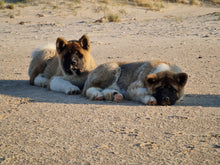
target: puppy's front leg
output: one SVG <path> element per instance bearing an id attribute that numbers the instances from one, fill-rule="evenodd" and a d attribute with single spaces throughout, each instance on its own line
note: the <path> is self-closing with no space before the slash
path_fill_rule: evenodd
<path id="1" fill-rule="evenodd" d="M 150 95 L 146 95 L 142 100 L 142 104 L 143 103 L 147 105 L 157 105 L 157 101 L 156 101 L 155 97 L 154 97 Z"/>
<path id="2" fill-rule="evenodd" d="M 49 87 L 52 91 L 63 92 L 70 95 L 73 94 L 78 94 L 80 93 L 80 89 L 76 86 L 70 83 L 69 81 L 62 79 L 62 77 L 58 76 L 56 76 L 52 78 L 50 82 Z"/>
<path id="3" fill-rule="evenodd" d="M 147 88 L 144 88 L 142 83 L 140 82 L 137 82 L 133 83 L 129 86 L 127 91 L 128 93 L 129 98 L 133 100 L 141 102 L 146 105 L 156 105 L 157 103 L 156 99 L 153 96 L 149 95 Z"/>

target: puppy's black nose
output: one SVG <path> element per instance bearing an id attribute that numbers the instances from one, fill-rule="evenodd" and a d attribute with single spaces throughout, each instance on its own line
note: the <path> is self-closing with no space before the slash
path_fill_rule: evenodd
<path id="1" fill-rule="evenodd" d="M 162 100 L 162 105 L 171 105 L 170 98 L 166 96 L 167 97 L 163 97 Z"/>
<path id="2" fill-rule="evenodd" d="M 78 63 L 76 61 L 72 61 L 72 65 L 76 65 Z"/>
<path id="3" fill-rule="evenodd" d="M 167 102 L 171 101 L 170 100 L 170 98 L 168 97 L 164 97 L 164 99 L 163 100 Z"/>

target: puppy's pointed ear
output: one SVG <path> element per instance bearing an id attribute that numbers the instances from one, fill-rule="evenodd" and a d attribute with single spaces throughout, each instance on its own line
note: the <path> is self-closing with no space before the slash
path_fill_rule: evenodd
<path id="1" fill-rule="evenodd" d="M 79 42 L 82 48 L 88 51 L 90 50 L 90 41 L 87 35 L 83 35 L 79 40 Z"/>
<path id="2" fill-rule="evenodd" d="M 155 74 L 148 74 L 150 75 L 146 76 L 145 81 L 147 85 L 152 85 L 156 83 L 157 83 L 157 75 Z"/>
<path id="3" fill-rule="evenodd" d="M 59 55 L 64 49 L 65 49 L 68 42 L 69 41 L 67 41 L 64 39 L 59 37 L 60 38 L 57 38 L 56 44 L 56 48 Z"/>
<path id="4" fill-rule="evenodd" d="M 188 75 L 186 73 L 179 73 L 175 75 L 175 78 L 178 84 L 183 87 L 183 85 L 184 87 L 187 81 L 188 77 Z"/>

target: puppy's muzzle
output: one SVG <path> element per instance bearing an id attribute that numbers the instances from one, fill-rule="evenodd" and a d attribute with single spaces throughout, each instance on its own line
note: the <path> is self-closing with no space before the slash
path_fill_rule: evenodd
<path id="1" fill-rule="evenodd" d="M 171 87 L 163 88 L 165 87 L 161 87 L 157 89 L 155 94 L 153 96 L 156 98 L 158 106 L 159 105 L 174 105 L 178 99 L 177 95 L 177 91 L 173 88 Z"/>

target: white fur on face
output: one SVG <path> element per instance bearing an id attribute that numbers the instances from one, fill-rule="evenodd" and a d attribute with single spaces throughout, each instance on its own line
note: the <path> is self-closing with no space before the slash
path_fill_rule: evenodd
<path id="1" fill-rule="evenodd" d="M 166 71 L 170 70 L 170 66 L 164 63 L 161 64 L 157 66 L 157 67 L 153 72 L 154 74 L 159 72 Z"/>
<path id="2" fill-rule="evenodd" d="M 78 87 L 72 84 L 68 81 L 65 80 L 58 76 L 55 76 L 55 78 L 54 76 L 50 82 L 50 89 L 54 91 L 61 92 L 63 92 L 67 94 L 79 92 L 81 90 Z"/>
<path id="3" fill-rule="evenodd" d="M 48 79 L 44 77 L 40 74 L 34 79 L 34 85 L 42 87 L 46 87 L 48 84 L 49 79 Z"/>

